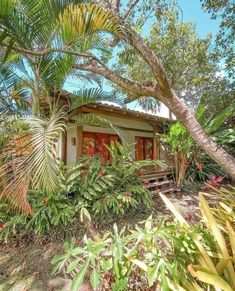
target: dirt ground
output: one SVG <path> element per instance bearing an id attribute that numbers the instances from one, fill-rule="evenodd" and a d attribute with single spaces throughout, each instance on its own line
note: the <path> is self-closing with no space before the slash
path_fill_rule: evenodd
<path id="1" fill-rule="evenodd" d="M 51 261 L 54 256 L 62 251 L 64 241 L 68 240 L 69 236 L 53 236 L 49 234 L 46 240 L 38 238 L 35 240 L 30 237 L 26 238 L 22 238 L 22 242 L 14 241 L 6 245 L 4 244 L 0 245 L 0 290 L 3 291 L 51 291 L 58 290 L 65 291 L 70 289 L 71 280 L 65 278 L 62 273 L 60 277 L 55 277 L 51 272 Z M 177 193 L 168 196 L 172 201 L 183 214 L 187 218 L 193 214 L 197 215 L 198 211 L 197 193 L 192 193 L 189 195 L 182 193 Z M 131 228 L 138 222 L 143 220 L 149 216 L 151 211 L 140 211 L 138 210 L 120 218 L 118 223 L 120 227 L 126 225 Z M 117 216 L 108 215 L 107 219 L 102 219 L 102 221 L 97 221 L 97 224 L 101 230 L 110 229 L 115 222 L 117 222 Z M 160 198 L 155 200 L 155 206 L 152 212 L 155 217 L 159 215 L 170 215 Z M 83 234 L 81 228 L 79 234 L 73 233 L 81 238 Z"/>

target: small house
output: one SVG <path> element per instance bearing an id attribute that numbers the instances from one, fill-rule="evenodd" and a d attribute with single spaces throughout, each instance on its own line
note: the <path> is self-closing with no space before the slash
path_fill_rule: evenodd
<path id="1" fill-rule="evenodd" d="M 69 116 L 69 122 L 66 132 L 62 134 L 60 149 L 61 159 L 67 164 L 71 164 L 75 162 L 81 157 L 86 155 L 90 156 L 99 155 L 103 158 L 104 162 L 109 161 L 109 153 L 105 145 L 110 145 L 111 141 L 118 141 L 122 144 L 128 145 L 132 149 L 133 153 L 132 159 L 139 160 L 143 160 L 147 159 L 154 160 L 160 159 L 166 161 L 167 167 L 163 169 L 159 169 L 157 170 L 172 173 L 172 163 L 167 156 L 163 146 L 160 144 L 158 134 L 163 133 L 167 123 L 173 122 L 172 120 L 154 115 L 141 112 L 134 110 L 123 108 L 119 106 L 102 103 L 90 103 L 92 104 L 83 105 L 70 111 Z M 99 116 L 104 118 L 112 123 L 114 127 L 106 127 L 86 125 L 75 125 L 75 118 L 80 114 L 90 114 Z"/>

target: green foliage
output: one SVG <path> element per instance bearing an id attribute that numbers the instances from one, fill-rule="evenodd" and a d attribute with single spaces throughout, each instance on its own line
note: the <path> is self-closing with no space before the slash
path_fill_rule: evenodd
<path id="1" fill-rule="evenodd" d="M 142 180 L 138 173 L 143 166 L 153 164 L 158 165 L 160 161 L 136 161 L 130 162 L 131 153 L 120 144 L 116 142 L 111 144 L 109 150 L 112 162 L 110 165 L 104 165 L 100 159 L 92 158 L 84 158 L 81 165 L 80 163 L 79 171 L 75 175 L 73 170 L 67 174 L 66 178 L 69 182 L 69 191 L 73 192 L 75 198 L 78 202 L 83 200 L 83 204 L 92 209 L 92 213 L 100 214 L 107 213 L 111 211 L 115 213 L 120 213 L 124 214 L 128 208 L 135 207 L 142 205 L 149 207 L 152 205 L 151 193 L 145 188 Z"/>
<path id="2" fill-rule="evenodd" d="M 60 179 L 58 183 L 58 191 L 52 192 L 43 191 L 32 187 L 27 193 L 28 201 L 31 207 L 31 215 L 26 214 L 19 214 L 10 207 L 11 200 L 7 201 L 8 203 L 1 205 L 0 216 L 0 221 L 4 226 L 1 231 L 0 238 L 7 240 L 9 237 L 22 231 L 22 233 L 28 230 L 40 235 L 49 231 L 52 227 L 59 226 L 65 226 L 73 221 L 80 211 L 81 220 L 84 214 L 89 215 L 88 211 L 94 215 L 99 215 L 112 212 L 118 214 L 125 214 L 131 208 L 136 208 L 141 206 L 152 207 L 152 198 L 150 193 L 145 187 L 139 173 L 141 167 L 151 164 L 157 165 L 162 163 L 155 161 L 129 162 L 130 152 L 118 143 L 113 143 L 109 149 L 113 162 L 111 165 L 102 163 L 101 159 L 96 157 L 92 158 L 88 157 L 84 157 L 76 164 L 59 168 Z"/>
<path id="3" fill-rule="evenodd" d="M 225 0 L 227 1 L 215 0 L 212 1 L 208 0 L 201 0 L 203 9 L 211 14 L 211 19 L 218 19 L 220 22 L 220 29 L 216 36 L 216 41 L 217 45 L 216 50 L 216 58 L 224 58 L 225 62 L 225 68 L 229 76 L 229 77 L 233 78 L 234 74 L 234 44 L 233 42 L 235 33 L 234 24 L 234 12 L 235 6 L 233 0 Z"/>
<path id="4" fill-rule="evenodd" d="M 192 276 L 192 277 L 196 278 L 198 283 L 202 282 L 212 286 L 216 289 L 217 288 L 230 291 L 234 290 L 235 286 L 235 266 L 234 262 L 235 242 L 235 233 L 234 224 L 229 222 L 230 214 L 230 210 L 224 211 L 224 207 L 223 200 L 221 201 L 222 207 L 211 209 L 208 204 L 203 195 L 208 193 L 199 193 L 200 209 L 202 216 L 202 221 L 204 222 L 206 230 L 217 244 L 217 249 L 212 251 L 208 244 L 204 245 L 202 244 L 200 236 L 195 236 L 193 239 L 197 247 L 197 255 L 194 261 L 189 265 L 188 269 Z M 187 225 L 187 223 L 167 197 L 161 194 L 162 197 L 167 206 L 175 216 L 177 220 L 185 225 Z M 225 220 L 222 230 L 215 217 L 214 213 L 222 213 Z M 225 193 L 229 200 L 234 194 L 234 189 L 228 190 Z M 191 280 L 192 282 L 196 283 L 196 280 Z M 189 229 L 192 226 L 188 226 Z M 187 283 L 191 283 L 188 280 Z"/>
<path id="5" fill-rule="evenodd" d="M 27 233 L 27 231 L 32 231 L 34 234 L 39 235 L 45 234 L 50 228 L 58 226 L 65 226 L 72 221 L 75 216 L 77 209 L 68 199 L 65 195 L 59 194 L 54 194 L 46 195 L 39 191 L 31 191 L 28 195 L 32 207 L 33 215 L 21 214 L 14 211 L 13 210 L 9 203 L 0 204 L 1 208 L 0 221 L 3 225 L 3 226 L 0 232 L 0 240 L 7 240 L 14 235 L 18 235 L 20 234 Z"/>
<path id="6" fill-rule="evenodd" d="M 114 34 L 121 38 L 121 31 L 119 25 L 110 12 L 97 5 L 78 0 L 74 1 L 61 1 L 53 0 L 49 1 L 39 0 L 31 0 L 21 1 L 3 0 L 0 6 L 0 31 L 1 45 L 2 49 L 0 55 L 0 72 L 1 86 L 0 103 L 2 103 L 4 111 L 9 112 L 16 110 L 22 111 L 23 108 L 32 109 L 33 115 L 39 116 L 41 112 L 40 103 L 45 102 L 51 107 L 55 100 L 50 100 L 51 93 L 62 90 L 65 81 L 71 74 L 73 78 L 85 80 L 89 82 L 100 81 L 98 77 L 91 74 L 82 72 L 78 73 L 74 71 L 74 65 L 80 61 L 79 56 L 80 52 L 84 57 L 93 49 L 105 55 L 107 52 L 107 45 L 104 44 L 103 37 L 104 33 Z M 71 49 L 75 52 L 72 56 Z"/>
<path id="7" fill-rule="evenodd" d="M 227 222 L 231 223 L 233 226 L 235 223 L 235 187 L 231 186 L 227 186 L 226 188 L 223 187 L 218 189 L 209 184 L 206 185 L 213 191 L 214 195 L 218 195 L 220 202 L 218 206 L 212 209 L 213 214 L 217 221 L 217 222 L 221 227 L 223 229 Z"/>
<path id="8" fill-rule="evenodd" d="M 40 234 L 44 233 L 50 229 L 51 227 L 60 225 L 65 226 L 72 221 L 75 215 L 77 210 L 75 206 L 68 200 L 68 198 L 61 194 L 57 195 L 51 195 L 45 196 L 39 193 L 33 192 L 30 198 L 32 207 L 35 214 L 30 219 L 27 225 L 26 224 L 26 229 L 31 228 L 34 230 L 35 234 Z"/>
<path id="9" fill-rule="evenodd" d="M 119 232 L 115 224 L 112 232 L 106 232 L 101 237 L 97 236 L 91 239 L 84 238 L 83 245 L 77 246 L 74 241 L 64 244 L 65 253 L 54 257 L 52 264 L 54 273 L 66 270 L 68 274 L 73 274 L 72 291 L 84 284 L 85 278 L 89 280 L 94 289 L 110 288 L 114 290 L 134 290 L 138 286 L 142 291 L 150 287 L 159 288 L 163 290 L 190 290 L 194 291 L 210 289 L 210 285 L 223 290 L 234 290 L 234 261 L 233 257 L 234 251 L 234 226 L 228 222 L 224 223 L 222 232 L 217 224 L 213 214 L 216 209 L 210 208 L 200 193 L 200 206 L 202 217 L 200 224 L 196 224 L 193 220 L 190 226 L 166 196 L 160 195 L 175 216 L 177 221 L 167 221 L 162 218 L 154 219 L 150 216 L 146 221 L 136 226 L 133 230 L 128 231 L 124 228 Z M 226 193 L 231 193 L 229 188 Z"/>
<path id="10" fill-rule="evenodd" d="M 56 149 L 60 135 L 60 132 L 65 129 L 66 115 L 60 110 L 54 110 L 50 118 L 46 119 L 33 117 L 23 120 L 28 126 L 27 130 L 20 135 L 17 135 L 10 139 L 10 143 L 5 147 L 3 152 L 0 157 L 3 162 L 0 175 L 1 181 L 0 186 L 4 188 L 1 192 L 0 197 L 8 197 L 15 206 L 26 213 L 30 213 L 31 209 L 27 199 L 27 189 L 40 190 L 47 193 L 55 193 L 59 191 L 61 177 L 60 166 L 60 162 L 58 159 L 58 153 Z"/>
<path id="11" fill-rule="evenodd" d="M 169 153 L 175 159 L 176 175 L 176 182 L 179 188 L 182 186 L 185 180 L 192 182 L 197 182 L 209 180 L 212 174 L 219 176 L 227 176 L 221 168 L 209 157 L 201 150 L 196 145 L 187 131 L 181 123 L 177 122 L 172 124 L 168 134 L 161 135 L 163 141 L 167 144 Z M 207 133 L 212 134 L 215 140 L 228 148 L 232 149 L 235 137 L 233 129 L 223 129 L 228 119 L 234 116 L 235 104 L 231 104 L 216 115 L 208 116 L 206 114 L 206 98 L 202 97 L 195 113 L 197 119 Z M 227 133 L 227 135 L 221 136 L 222 132 Z"/>
<path id="12" fill-rule="evenodd" d="M 93 239 L 88 239 L 83 247 L 74 246 L 68 249 L 69 243 L 64 244 L 66 253 L 60 256 L 56 256 L 52 262 L 54 272 L 61 271 L 64 266 L 69 274 L 74 271 L 79 264 L 79 270 L 73 280 L 73 287 L 81 286 L 84 281 L 86 275 L 90 276 L 91 285 L 95 284 L 93 280 L 94 275 L 92 270 L 97 270 L 95 285 L 100 288 L 107 284 L 113 290 L 130 290 L 137 286 L 145 287 L 154 285 L 159 278 L 162 278 L 160 284 L 162 288 L 167 284 L 166 279 L 168 272 L 174 277 L 179 276 L 182 267 L 177 263 L 180 259 L 184 262 L 190 262 L 190 257 L 194 256 L 193 252 L 195 245 L 190 242 L 190 235 L 186 234 L 178 233 L 178 227 L 171 223 L 167 223 L 162 220 L 155 221 L 150 216 L 143 226 L 137 226 L 135 230 L 126 235 L 125 229 L 122 229 L 119 233 L 116 225 L 114 225 L 114 229 L 112 233 L 108 232 L 101 237 L 96 237 Z M 137 276 L 139 281 L 133 284 L 131 280 L 131 276 Z M 171 238 L 176 244 L 168 243 Z M 191 252 L 190 256 L 186 255 L 186 250 Z M 178 256 L 173 257 L 174 250 Z M 90 268 L 87 267 L 89 261 Z M 106 281 L 108 277 L 109 281 Z"/>
<path id="13" fill-rule="evenodd" d="M 168 134 L 166 135 L 167 134 L 162 135 L 162 137 L 167 144 L 169 148 L 169 152 L 170 154 L 173 158 L 175 162 L 175 171 L 176 181 L 177 187 L 181 187 L 185 179 L 186 172 L 188 168 L 190 161 L 192 153 L 191 150 L 193 144 L 193 140 L 192 139 L 185 128 L 183 127 L 181 123 L 177 122 L 172 125 L 171 126 Z"/>
<path id="14" fill-rule="evenodd" d="M 200 38 L 197 33 L 195 24 L 186 22 L 182 22 L 182 16 L 178 4 L 174 1 L 158 1 L 160 2 L 151 6 L 147 15 L 152 14 L 152 18 L 155 21 L 147 22 L 151 28 L 150 34 L 143 33 L 146 42 L 149 46 L 159 57 L 167 73 L 168 78 L 172 88 L 176 91 L 178 96 L 185 100 L 191 107 L 195 108 L 203 92 L 208 92 L 208 86 L 213 88 L 210 84 L 217 79 L 216 74 L 218 72 L 216 63 L 213 63 L 211 49 L 211 35 L 207 35 L 204 39 Z M 135 50 L 131 47 L 127 45 L 119 54 L 119 64 L 118 69 L 128 75 L 134 80 L 147 83 L 154 80 L 153 72 Z M 147 96 L 147 98 L 141 99 L 140 104 L 146 108 L 154 110 L 157 106 L 156 102 Z M 146 5 L 150 3 L 152 1 L 147 1 Z"/>

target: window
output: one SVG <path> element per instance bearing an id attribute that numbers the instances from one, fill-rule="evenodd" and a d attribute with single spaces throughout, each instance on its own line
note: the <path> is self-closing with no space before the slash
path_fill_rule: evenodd
<path id="1" fill-rule="evenodd" d="M 99 133 L 87 132 L 83 132 L 83 155 L 93 156 L 96 155 L 100 155 L 105 163 L 110 161 L 110 155 L 105 145 L 111 146 L 110 145 L 112 140 L 113 141 L 118 141 L 120 142 L 118 135 L 110 134 Z"/>
<path id="2" fill-rule="evenodd" d="M 151 159 L 152 161 L 153 157 L 153 138 L 143 137 L 136 137 L 135 140 L 135 156 L 136 160 L 140 160 Z"/>

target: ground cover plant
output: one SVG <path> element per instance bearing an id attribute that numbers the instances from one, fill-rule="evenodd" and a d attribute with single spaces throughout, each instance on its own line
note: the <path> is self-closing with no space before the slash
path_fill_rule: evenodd
<path id="1" fill-rule="evenodd" d="M 162 199 L 175 216 L 177 221 L 167 221 L 163 218 L 155 219 L 151 216 L 144 222 L 131 230 L 123 229 L 119 231 L 115 224 L 112 232 L 107 232 L 102 235 L 97 235 L 91 239 L 85 237 L 82 245 L 76 245 L 74 240 L 64 244 L 64 254 L 55 257 L 52 262 L 54 272 L 58 272 L 64 269 L 73 279 L 72 290 L 76 290 L 83 285 L 85 280 L 89 281 L 94 291 L 109 287 L 113 290 L 133 290 L 138 287 L 144 290 L 152 286 L 156 287 L 160 285 L 162 290 L 212 290 L 212 286 L 221 290 L 234 290 L 235 283 L 234 256 L 235 247 L 234 240 L 235 235 L 234 222 L 230 219 L 231 213 L 234 209 L 234 205 L 226 206 L 221 201 L 221 206 L 210 208 L 203 195 L 207 193 L 199 193 L 200 208 L 202 219 L 196 225 L 194 219 L 189 225 L 187 222 L 168 198 L 161 193 Z M 221 195 L 226 196 L 228 201 L 233 197 L 235 188 L 217 190 Z M 218 225 L 223 224 L 222 231 Z M 223 219 L 219 218 L 222 213 Z"/>
<path id="2" fill-rule="evenodd" d="M 90 212 L 92 216 L 99 215 L 101 216 L 105 213 L 109 213 L 124 214 L 132 208 L 139 208 L 143 206 L 150 209 L 153 205 L 151 193 L 147 189 L 145 184 L 141 176 L 141 167 L 148 165 L 163 165 L 163 163 L 156 161 L 140 161 L 130 162 L 131 152 L 118 143 L 112 143 L 110 148 L 108 148 L 112 159 L 112 164 L 104 164 L 101 158 L 97 157 L 83 157 L 77 164 L 69 166 L 60 165 L 59 171 L 60 177 L 58 191 L 53 193 L 48 193 L 39 189 L 35 190 L 32 189 L 27 192 L 30 207 L 32 208 L 33 215 L 16 212 L 8 199 L 1 203 L 0 219 L 1 227 L 0 238 L 7 240 L 12 234 L 16 235 L 20 232 L 31 230 L 36 234 L 45 234 L 49 229 L 60 225 L 64 227 L 75 220 L 77 216 L 89 215 Z"/>

